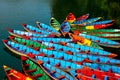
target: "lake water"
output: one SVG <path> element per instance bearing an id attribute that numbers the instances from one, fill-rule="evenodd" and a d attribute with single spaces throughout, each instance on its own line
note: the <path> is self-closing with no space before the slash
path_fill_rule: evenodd
<path id="1" fill-rule="evenodd" d="M 0 0 L 0 80 L 4 77 L 4 74 L 2 66 L 4 64 L 9 66 L 12 67 L 17 70 L 21 70 L 21 65 L 20 60 L 13 56 L 9 54 L 10 51 L 5 49 L 5 47 L 1 40 L 4 39 L 8 39 L 6 38 L 10 35 L 9 34 L 6 29 L 6 28 L 10 27 L 8 28 L 22 30 L 24 29 L 21 26 L 22 23 L 24 23 L 36 26 L 35 22 L 38 21 L 40 21 L 44 23 L 49 24 L 49 20 L 51 16 L 51 8 L 50 3 L 52 2 L 45 0 L 26 0 L 22 1 L 14 0 Z"/>
<path id="2" fill-rule="evenodd" d="M 91 17 L 103 16 L 107 19 L 112 18 L 117 18 L 113 16 L 111 17 L 107 17 L 106 18 L 107 14 L 105 15 L 105 11 L 104 13 L 100 11 L 101 13 L 97 14 L 99 13 L 96 11 L 96 13 L 92 10 L 98 10 L 97 9 L 98 5 L 95 9 L 90 9 L 92 8 L 93 8 L 96 0 L 95 0 L 93 4 L 91 4 L 90 8 L 86 5 L 91 2 L 87 2 L 90 0 L 85 0 L 85 2 L 84 2 L 81 0 L 81 3 L 77 2 L 79 0 L 69 0 L 72 2 L 68 2 L 64 0 L 62 0 L 59 2 L 56 0 L 55 0 L 52 2 L 49 0 L 15 0 L 0 0 L 0 80 L 4 78 L 5 74 L 4 74 L 2 66 L 5 65 L 7 65 L 17 70 L 20 70 L 21 72 L 21 64 L 19 59 L 9 54 L 10 53 L 12 53 L 8 50 L 7 50 L 1 40 L 3 39 L 7 39 L 9 35 L 9 34 L 6 29 L 7 28 L 23 30 L 23 28 L 21 26 L 22 23 L 24 23 L 36 26 L 35 22 L 38 21 L 42 22 L 49 25 L 49 21 L 51 17 L 52 16 L 53 16 L 58 19 L 58 20 L 62 22 L 65 18 L 66 15 L 70 12 L 72 12 L 77 16 L 87 13 L 91 13 Z M 108 48 L 105 50 L 109 50 Z M 84 5 L 82 4 L 83 2 L 84 4 Z M 82 5 L 84 6 L 79 6 Z M 117 22 L 116 24 L 118 25 Z M 118 53 L 117 50 L 116 52 Z M 105 6 L 104 4 L 103 6 Z M 117 13 L 116 14 L 117 16 Z"/>

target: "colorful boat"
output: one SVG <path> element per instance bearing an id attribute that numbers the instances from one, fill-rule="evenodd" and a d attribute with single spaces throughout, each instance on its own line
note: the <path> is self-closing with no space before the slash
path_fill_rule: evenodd
<path id="1" fill-rule="evenodd" d="M 103 33 L 99 34 L 91 34 L 89 35 L 97 36 L 105 38 L 120 38 L 120 33 L 110 33 L 106 34 L 108 33 L 104 34 L 106 33 Z"/>
<path id="2" fill-rule="evenodd" d="M 120 38 L 120 33 L 103 33 L 97 34 L 99 33 L 95 33 L 93 34 L 88 34 L 91 35 L 101 37 L 102 37 L 105 38 L 103 37 L 108 38 Z M 84 34 L 84 33 L 83 32 L 83 34 Z"/>
<path id="3" fill-rule="evenodd" d="M 84 26 L 88 26 L 87 25 L 92 23 L 101 19 L 101 17 L 96 17 L 98 18 L 93 18 L 85 20 L 75 21 L 71 24 L 78 25 L 82 24 L 80 25 Z"/>
<path id="4" fill-rule="evenodd" d="M 90 40 L 83 37 L 79 36 L 75 34 L 69 33 L 70 38 L 74 41 L 81 45 L 85 45 L 88 46 L 99 49 L 102 49 L 98 44 Z"/>
<path id="5" fill-rule="evenodd" d="M 93 25 L 83 26 L 79 27 L 81 26 L 75 26 L 71 28 L 71 32 L 72 30 L 73 32 L 77 30 L 81 31 L 85 31 L 88 30 L 86 31 L 91 30 L 100 29 L 105 28 L 114 24 L 95 24 Z"/>
<path id="6" fill-rule="evenodd" d="M 118 42 L 107 39 L 94 36 L 85 34 L 79 33 L 79 36 L 81 36 L 87 39 L 91 39 L 90 40 L 95 42 L 101 45 L 105 45 L 109 47 L 113 47 L 113 46 L 117 48 L 120 48 L 120 43 Z"/>
<path id="7" fill-rule="evenodd" d="M 43 65 L 47 70 L 48 71 L 50 72 L 52 76 L 53 76 L 59 80 L 62 80 L 60 79 L 65 80 L 77 80 L 76 77 L 72 76 L 68 73 L 59 68 L 58 68 L 46 63 L 43 63 Z"/>
<path id="8" fill-rule="evenodd" d="M 120 40 L 119 36 L 118 38 L 116 37 L 111 38 L 113 37 L 107 37 L 107 39 L 114 40 Z"/>
<path id="9" fill-rule="evenodd" d="M 83 62 L 82 64 L 78 62 L 79 63 L 75 62 L 77 63 L 73 62 L 71 62 L 63 60 L 52 58 L 40 56 L 35 56 L 35 59 L 38 60 L 39 60 L 45 63 L 49 63 L 50 65 L 59 67 L 60 68 L 66 68 L 70 67 L 72 69 L 80 69 L 84 67 L 85 66 L 87 66 L 91 68 L 92 69 L 98 69 L 98 68 L 102 71 L 109 72 L 107 71 L 112 70 L 113 74 L 114 73 L 120 74 L 120 67 L 115 66 L 111 65 L 103 64 L 91 63 L 87 63 L 87 64 Z"/>
<path id="10" fill-rule="evenodd" d="M 89 16 L 89 13 L 88 13 L 86 14 L 85 14 L 77 18 L 76 21 L 86 20 Z"/>
<path id="11" fill-rule="evenodd" d="M 71 54 L 75 53 L 75 55 L 78 55 L 76 53 L 82 53 L 83 55 L 83 53 L 87 54 L 85 53 L 89 54 L 93 54 L 102 55 L 112 57 L 114 57 L 118 55 L 109 52 L 97 49 L 91 47 L 83 46 L 71 43 L 67 43 L 65 47 L 63 44 L 63 46 L 59 44 L 57 44 L 46 42 L 41 42 L 41 43 L 29 40 L 19 38 L 10 36 L 10 39 L 13 41 L 17 42 L 21 44 L 23 44 L 36 50 L 44 49 L 51 50 L 60 51 Z"/>
<path id="12" fill-rule="evenodd" d="M 55 29 L 50 26 L 43 23 L 37 22 L 37 26 L 38 28 L 46 31 L 47 32 L 51 32 L 55 34 L 57 35 L 55 36 L 60 36 L 61 34 Z"/>
<path id="13" fill-rule="evenodd" d="M 93 63 L 91 64 L 91 63 L 89 64 L 87 63 L 87 65 L 86 64 L 85 62 L 82 62 L 82 65 L 81 66 L 83 65 L 91 67 L 93 69 L 95 68 L 95 69 L 97 68 L 100 67 L 101 70 L 103 70 L 103 71 L 108 71 L 109 69 L 112 69 L 113 72 L 115 72 L 115 73 L 119 73 L 119 67 L 116 66 L 113 66 L 113 65 L 107 65 L 107 64 L 97 64 L 97 63 Z M 57 62 L 54 60 L 54 58 L 47 59 L 47 57 L 45 57 L 45 59 L 43 58 L 43 55 L 35 56 L 33 55 L 31 57 L 40 57 L 41 56 L 41 58 L 39 58 L 42 61 L 41 59 L 43 59 L 48 62 L 51 63 L 51 61 L 50 62 L 46 60 L 52 60 L 52 63 L 54 63 L 54 61 Z M 62 63 L 65 63 L 63 60 L 58 60 L 58 63 L 59 63 L 59 61 L 60 61 L 60 65 L 62 65 Z M 78 64 L 80 65 L 80 63 L 79 62 L 75 62 L 76 64 L 73 63 L 74 65 L 77 65 Z M 19 52 L 19 54 L 24 53 L 24 52 L 22 52 L 23 50 Z M 72 67 L 74 69 L 74 67 L 76 67 L 76 68 L 81 68 L 77 66 L 77 67 L 75 66 Z M 72 64 L 68 65 L 68 64 L 65 64 L 69 66 Z M 24 49 L 27 49 L 24 47 Z M 13 50 L 16 50 L 16 49 L 13 49 Z M 26 50 L 24 50 L 25 52 Z M 68 62 L 66 61 L 66 63 Z M 105 67 L 107 67 L 106 69 Z M 67 66 L 66 67 L 64 66 L 66 68 Z M 65 65 L 63 64 L 63 65 Z M 64 68 L 62 67 L 62 68 Z M 13 43 L 12 43 L 13 44 Z M 12 47 L 13 47 L 13 46 Z M 23 46 L 22 46 L 23 47 Z M 15 51 L 14 51 L 15 52 Z M 35 52 L 36 53 L 36 52 Z M 53 60 L 52 59 L 53 59 Z M 120 61 L 119 62 L 120 62 Z M 51 64 L 52 65 L 52 64 Z M 105 69 L 104 69 L 105 68 Z M 118 70 L 118 71 L 117 71 Z"/>
<path id="14" fill-rule="evenodd" d="M 74 40 L 67 38 L 39 38 L 31 37 L 28 39 L 35 41 L 41 42 L 41 41 L 55 43 L 64 43 L 64 44 L 68 43 L 75 42 Z M 95 43 L 90 41 L 91 40 L 86 40 L 85 38 L 86 41 L 85 42 L 80 44 L 80 43 L 77 44 L 84 45 L 95 48 L 99 49 L 103 49 Z M 89 44 L 89 42 L 90 42 L 90 43 Z"/>
<path id="15" fill-rule="evenodd" d="M 58 31 L 60 28 L 60 24 L 56 19 L 52 17 L 50 20 L 50 26 L 56 30 Z"/>
<path id="16" fill-rule="evenodd" d="M 28 76 L 25 75 L 20 72 L 17 71 L 5 65 L 3 65 L 4 70 L 6 75 L 8 79 L 9 80 L 34 80 Z"/>
<path id="17" fill-rule="evenodd" d="M 21 57 L 22 68 L 25 74 L 31 77 L 36 80 L 51 80 L 55 79 L 55 78 L 50 75 L 43 67 L 43 66 L 40 65 L 34 60 L 24 56 Z M 57 80 L 58 79 L 56 79 L 56 80 Z"/>
<path id="18" fill-rule="evenodd" d="M 107 24 L 112 23 L 116 20 L 103 20 L 105 21 L 94 22 L 90 24 L 89 25 L 102 24 Z"/>
<path id="19" fill-rule="evenodd" d="M 102 70 L 108 70 L 108 69 L 111 69 L 111 68 L 115 70 L 113 70 L 113 71 L 118 73 L 116 70 L 116 69 L 114 69 L 114 68 L 120 69 L 117 66 L 113 66 L 113 65 L 108 65 L 105 67 L 110 66 L 107 69 L 103 69 L 102 67 L 105 66 L 105 64 L 103 65 L 102 64 L 98 64 L 98 63 L 92 63 L 92 64 L 90 63 L 89 65 L 88 62 L 87 63 L 85 61 L 83 61 L 82 64 L 86 66 L 86 64 L 87 64 L 87 66 L 88 66 L 94 69 L 95 68 L 96 69 L 99 66 Z M 22 46 L 20 47 L 20 45 L 16 45 L 13 42 L 11 42 L 12 45 L 11 46 L 13 48 L 15 46 L 17 47 L 15 49 L 12 49 L 15 52 L 15 51 L 19 53 L 19 55 L 32 52 L 33 50 L 29 48 L 27 48 L 25 46 Z M 80 61 L 80 57 L 79 60 L 76 58 L 71 57 L 71 59 L 70 59 L 70 56 L 69 56 L 69 59 L 68 59 L 68 55 L 66 56 L 66 59 L 65 59 L 65 57 L 64 58 L 65 61 L 67 59 L 68 60 L 70 59 L 70 60 L 72 60 L 72 62 L 75 62 L 76 63 L 76 61 L 73 60 L 78 60 L 77 63 L 81 63 Z M 34 51 L 35 54 L 38 54 L 36 56 L 35 55 L 33 55 L 33 58 L 34 56 L 36 57 L 36 56 L 44 56 L 43 54 L 39 54 L 40 52 L 37 53 L 36 51 Z M 56 57 L 60 57 L 61 56 L 62 58 L 63 56 L 60 55 L 60 56 L 58 56 L 59 54 L 57 53 L 57 56 Z M 19 52 L 17 51 L 17 48 L 19 49 Z M 48 54 L 48 53 L 51 54 L 50 52 L 47 53 Z M 10 43 L 10 42 L 7 42 Z M 9 49 L 11 49 L 9 48 Z M 60 54 L 61 54 L 61 53 Z M 54 54 L 55 55 L 55 54 Z M 53 58 L 53 57 L 52 57 Z M 79 61 L 79 62 L 78 61 Z M 100 65 L 100 66 L 99 65 Z M 113 68 L 112 67 L 113 67 Z"/>
<path id="20" fill-rule="evenodd" d="M 99 34 L 102 33 L 100 34 L 105 33 L 116 33 L 120 32 L 120 29 L 95 29 L 93 30 L 79 30 L 83 33 L 95 33 Z"/>
<path id="21" fill-rule="evenodd" d="M 46 49 L 48 47 L 38 42 L 32 41 L 33 40 L 29 40 L 22 38 L 15 37 L 13 36 L 9 36 L 9 37 L 11 40 L 12 41 L 25 45 L 31 47 L 36 50 L 38 50 L 39 47 L 43 49 Z"/>
<path id="22" fill-rule="evenodd" d="M 110 64 L 120 64 L 120 61 L 119 60 L 106 57 L 102 56 L 95 55 L 89 54 L 83 54 L 75 53 L 72 55 L 67 53 L 55 51 L 52 51 L 44 49 L 40 49 L 37 51 L 23 45 L 19 44 L 9 41 L 3 40 L 5 41 L 3 41 L 6 47 L 10 50 L 18 55 L 20 55 L 27 56 L 25 55 L 29 53 L 35 55 L 33 56 L 38 56 L 42 55 L 40 56 L 44 55 L 45 57 L 45 55 L 51 57 L 62 59 L 66 60 L 70 61 L 68 60 L 74 61 L 89 62 L 94 61 L 92 62 L 107 63 L 107 65 L 109 61 Z"/>
<path id="23" fill-rule="evenodd" d="M 79 62 L 77 61 L 81 62 L 84 61 L 82 62 L 86 61 L 84 62 L 90 62 L 90 61 L 83 57 L 83 59 L 81 56 L 81 58 L 77 56 L 64 53 L 64 52 L 53 51 L 44 49 L 39 49 L 39 51 L 33 50 L 33 49 L 23 45 L 19 44 L 9 41 L 8 40 L 6 44 L 5 42 L 6 47 L 8 47 L 8 49 L 9 49 L 18 55 L 22 56 L 22 55 L 26 56 L 26 54 L 30 53 L 36 56 L 42 55 L 46 56 L 50 57 L 48 56 L 60 59 L 61 58 L 62 59 L 63 58 L 65 60 L 69 60 L 76 61 Z M 24 54 L 19 53 L 21 52 Z M 68 57 L 70 58 L 67 58 Z"/>
<path id="24" fill-rule="evenodd" d="M 118 29 L 102 29 L 88 30 L 78 30 L 74 28 L 75 29 L 70 29 L 72 30 L 74 34 L 80 34 L 78 33 L 86 34 L 94 36 L 99 36 L 97 37 L 105 38 L 113 40 L 120 40 L 120 30 Z"/>
<path id="25" fill-rule="evenodd" d="M 68 23 L 73 23 L 76 19 L 73 13 L 69 13 L 66 18 L 66 21 L 70 22 Z"/>
<path id="26" fill-rule="evenodd" d="M 82 69 L 69 69 L 70 73 L 73 75 L 79 74 L 77 75 L 82 74 L 86 76 L 88 76 L 94 78 L 98 78 L 95 80 L 100 80 L 98 79 L 103 80 L 119 80 L 120 78 L 120 74 L 113 73 L 110 71 L 106 72 L 98 70 L 100 69 L 93 70 L 87 67 L 83 67 Z"/>
<path id="27" fill-rule="evenodd" d="M 50 65 L 46 63 L 40 62 L 42 61 L 36 61 L 32 59 L 27 57 L 23 57 L 22 59 L 23 65 L 24 63 L 23 70 L 25 71 L 26 75 L 30 75 L 30 77 L 32 73 L 32 75 L 36 75 L 37 73 L 37 76 L 39 72 L 41 75 L 39 78 L 35 78 L 33 79 L 42 80 L 55 80 L 62 79 L 69 80 L 67 79 L 72 80 L 77 80 L 76 77 L 74 77 L 63 71 L 63 70 L 56 67 Z M 36 68 L 36 72 L 31 72 L 29 71 L 34 71 Z"/>
<path id="28" fill-rule="evenodd" d="M 70 30 L 71 26 L 70 26 L 69 22 L 64 21 L 61 25 L 60 28 L 61 33 L 65 36 Z"/>
<path id="29" fill-rule="evenodd" d="M 26 31 L 35 33 L 42 34 L 51 34 L 53 32 L 48 32 L 44 30 L 38 28 L 31 25 L 26 24 L 22 24 L 23 27 Z"/>
<path id="30" fill-rule="evenodd" d="M 56 35 L 52 34 L 40 34 L 29 32 L 17 30 L 9 30 L 7 31 L 11 34 L 10 35 L 16 36 L 22 38 L 37 37 L 54 37 Z"/>
<path id="31" fill-rule="evenodd" d="M 20 38 L 26 38 L 26 39 L 35 39 L 36 36 L 38 38 L 38 37 L 43 37 L 43 38 L 41 38 L 41 39 L 44 39 L 44 37 L 47 37 L 48 41 L 51 41 L 56 43 L 58 43 L 58 42 L 73 42 L 73 40 L 72 39 L 69 39 L 70 38 L 66 39 L 66 38 L 50 38 L 50 37 L 54 37 L 55 35 L 54 34 L 52 35 L 51 33 L 50 35 L 41 35 L 41 34 L 35 34 L 35 33 L 31 33 L 31 32 L 24 32 L 24 31 L 19 31 L 19 30 L 10 30 L 8 31 L 11 35 L 16 36 L 16 37 L 20 37 Z M 96 43 L 92 42 L 92 45 L 89 45 L 89 43 L 88 44 L 85 43 L 85 44 L 83 43 L 83 45 L 91 46 L 91 47 L 98 48 L 98 49 L 103 49 L 99 46 Z M 40 39 L 40 38 L 39 39 Z M 45 38 L 46 39 L 46 38 Z M 94 45 L 93 45 L 94 44 Z"/>

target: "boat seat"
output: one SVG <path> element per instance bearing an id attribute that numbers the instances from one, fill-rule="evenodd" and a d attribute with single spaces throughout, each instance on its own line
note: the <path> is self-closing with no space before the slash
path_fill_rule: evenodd
<path id="1" fill-rule="evenodd" d="M 49 73 L 52 74 L 56 73 L 56 70 L 53 70 Z"/>
<path id="2" fill-rule="evenodd" d="M 57 43 L 59 42 L 55 39 L 57 38 L 52 38 L 53 43 Z"/>
<path id="3" fill-rule="evenodd" d="M 96 53 L 96 52 L 95 48 L 90 48 L 90 50 L 89 48 L 90 52 Z"/>
<path id="4" fill-rule="evenodd" d="M 46 49 L 41 49 L 39 51 L 44 53 L 45 54 L 46 54 L 49 55 L 46 53 L 51 52 Z M 51 53 L 50 53 L 48 54 L 53 54 Z"/>
<path id="5" fill-rule="evenodd" d="M 60 63 L 60 67 L 63 66 L 61 67 L 66 68 L 66 61 L 61 60 Z"/>
<path id="6" fill-rule="evenodd" d="M 54 54 L 59 57 L 62 57 L 65 53 L 61 51 L 53 51 L 57 53 Z"/>
<path id="7" fill-rule="evenodd" d="M 67 78 L 65 76 L 61 75 L 57 78 L 60 79 Z"/>
<path id="8" fill-rule="evenodd" d="M 71 69 L 72 65 L 71 67 L 72 63 L 70 62 L 65 62 L 65 66 L 68 67 L 70 66 Z"/>
<path id="9" fill-rule="evenodd" d="M 26 48 L 25 51 L 26 53 L 30 53 L 30 52 L 29 48 Z"/>
<path id="10" fill-rule="evenodd" d="M 60 64 L 60 60 L 56 60 L 58 59 L 54 60 L 54 58 L 52 62 L 55 64 Z"/>
<path id="11" fill-rule="evenodd" d="M 56 54 L 54 54 L 55 51 L 50 50 L 46 50 L 48 51 L 44 54 L 48 55 L 48 56 L 53 54 L 55 58 Z"/>
<path id="12" fill-rule="evenodd" d="M 69 61 L 73 59 L 73 56 L 71 55 L 69 55 L 69 58 L 68 56 L 67 54 L 67 56 L 68 57 L 67 59 L 68 61 L 69 59 Z"/>
<path id="13" fill-rule="evenodd" d="M 47 60 L 45 60 L 46 58 L 44 60 L 45 62 L 49 62 L 50 65 L 53 65 L 58 64 L 54 62 L 56 61 L 52 58 L 47 58 Z"/>
<path id="14" fill-rule="evenodd" d="M 31 66 L 29 64 L 24 64 L 23 66 L 27 67 Z"/>
<path id="15" fill-rule="evenodd" d="M 36 70 L 37 69 L 33 69 L 29 70 L 26 70 L 27 73 L 35 72 Z"/>
<path id="16" fill-rule="evenodd" d="M 74 53 L 69 50 L 64 53 L 68 54 L 73 55 L 73 54 Z"/>
<path id="17" fill-rule="evenodd" d="M 42 77 L 42 74 L 37 74 L 31 77 L 34 79 L 38 77 Z"/>

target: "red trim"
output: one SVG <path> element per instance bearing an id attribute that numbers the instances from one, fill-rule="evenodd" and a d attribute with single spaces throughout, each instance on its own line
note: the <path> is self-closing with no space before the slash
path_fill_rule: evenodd
<path id="1" fill-rule="evenodd" d="M 27 25 L 23 23 L 22 26 L 24 27 L 28 26 Z"/>
<path id="2" fill-rule="evenodd" d="M 34 54 L 30 53 L 29 53 L 26 55 L 32 58 L 36 57 L 35 56 Z"/>
<path id="3" fill-rule="evenodd" d="M 44 53 L 41 53 L 37 54 L 37 56 L 45 56 L 45 54 Z"/>
<path id="4" fill-rule="evenodd" d="M 9 40 L 2 40 L 3 43 L 5 43 Z"/>
<path id="5" fill-rule="evenodd" d="M 27 39 L 27 40 L 31 38 L 30 37 L 23 35 L 22 38 Z"/>
<path id="6" fill-rule="evenodd" d="M 28 59 L 24 56 L 21 56 L 21 60 L 24 61 Z"/>
<path id="7" fill-rule="evenodd" d="M 13 38 L 15 37 L 11 35 L 9 36 L 8 36 L 11 40 L 15 39 Z"/>
<path id="8" fill-rule="evenodd" d="M 7 31 L 12 32 L 13 32 L 13 30 L 9 28 L 7 28 Z"/>

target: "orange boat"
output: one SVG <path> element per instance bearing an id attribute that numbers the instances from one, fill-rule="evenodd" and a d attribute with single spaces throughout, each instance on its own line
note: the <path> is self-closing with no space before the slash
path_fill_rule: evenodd
<path id="1" fill-rule="evenodd" d="M 28 76 L 26 76 L 23 74 L 5 65 L 3 65 L 4 70 L 7 76 L 8 80 L 34 80 Z"/>

